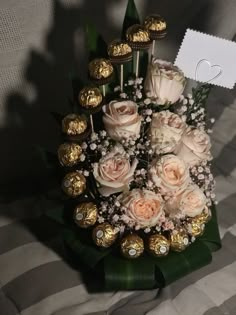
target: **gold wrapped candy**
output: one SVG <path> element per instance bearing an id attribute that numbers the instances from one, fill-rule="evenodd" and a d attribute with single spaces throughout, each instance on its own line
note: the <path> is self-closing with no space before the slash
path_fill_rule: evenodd
<path id="1" fill-rule="evenodd" d="M 126 34 L 126 38 L 129 44 L 133 49 L 138 50 L 147 49 L 150 47 L 151 43 L 150 34 L 149 36 L 149 31 L 145 29 L 142 25 L 136 24 L 133 25 L 127 29 Z"/>
<path id="2" fill-rule="evenodd" d="M 189 243 L 189 238 L 187 232 L 183 229 L 178 229 L 174 230 L 173 230 L 170 235 L 170 247 L 173 251 L 180 252 L 184 250 L 188 247 Z"/>
<path id="3" fill-rule="evenodd" d="M 167 25 L 165 20 L 159 15 L 158 14 L 154 14 L 154 15 L 147 16 L 144 22 L 144 26 L 150 33 L 151 40 L 152 39 L 156 39 L 164 37 L 166 34 Z"/>
<path id="4" fill-rule="evenodd" d="M 115 241 L 117 237 L 117 234 L 113 226 L 107 223 L 102 223 L 95 227 L 92 233 L 92 236 L 94 241 L 97 246 L 107 248 L 111 246 Z"/>
<path id="5" fill-rule="evenodd" d="M 73 172 L 67 173 L 63 180 L 62 187 L 65 193 L 71 197 L 76 197 L 80 195 L 85 191 L 86 187 L 86 180 L 84 176 L 77 171 Z"/>
<path id="6" fill-rule="evenodd" d="M 77 164 L 79 162 L 82 151 L 80 145 L 73 143 L 64 143 L 60 145 L 58 149 L 58 157 L 59 161 L 62 166 L 70 167 Z"/>
<path id="7" fill-rule="evenodd" d="M 168 255 L 170 246 L 170 243 L 168 239 L 164 236 L 160 234 L 154 234 L 150 236 L 148 240 L 148 246 L 150 253 L 154 255 L 155 256 L 159 257 Z"/>
<path id="8" fill-rule="evenodd" d="M 121 252 L 124 257 L 133 259 L 138 257 L 143 253 L 144 249 L 144 243 L 141 237 L 140 237 L 136 234 L 130 234 L 122 239 L 121 242 L 120 247 L 121 245 Z"/>
<path id="9" fill-rule="evenodd" d="M 211 220 L 212 216 L 211 210 L 207 207 L 206 207 L 201 214 L 196 216 L 195 218 L 200 222 L 203 224 L 205 224 Z"/>
<path id="10" fill-rule="evenodd" d="M 77 225 L 82 228 L 87 228 L 94 225 L 96 223 L 97 219 L 97 207 L 94 203 L 90 202 L 85 202 L 80 204 L 75 208 L 74 213 L 74 219 Z"/>
<path id="11" fill-rule="evenodd" d="M 100 91 L 97 87 L 86 87 L 82 89 L 79 94 L 79 102 L 82 107 L 89 109 L 99 107 L 97 106 L 101 105 L 103 99 L 102 95 Z"/>
<path id="12" fill-rule="evenodd" d="M 186 228 L 188 232 L 191 236 L 197 237 L 201 236 L 204 232 L 205 226 L 205 224 L 200 221 L 197 217 L 193 218 L 189 218 L 186 223 Z"/>
<path id="13" fill-rule="evenodd" d="M 108 54 L 110 58 L 113 63 L 124 63 L 130 61 L 132 58 L 132 49 L 128 43 L 124 41 L 118 40 L 114 40 L 108 47 Z"/>
<path id="14" fill-rule="evenodd" d="M 91 78 L 97 81 L 100 81 L 102 86 L 103 83 L 104 84 L 109 81 L 113 73 L 113 67 L 110 61 L 110 60 L 103 58 L 99 58 L 92 60 L 89 64 L 89 73 Z"/>
<path id="15" fill-rule="evenodd" d="M 67 134 L 69 136 L 76 136 L 82 134 L 87 128 L 87 121 L 84 115 L 70 114 L 65 117 L 64 118 L 62 122 L 62 127 L 63 133 Z"/>

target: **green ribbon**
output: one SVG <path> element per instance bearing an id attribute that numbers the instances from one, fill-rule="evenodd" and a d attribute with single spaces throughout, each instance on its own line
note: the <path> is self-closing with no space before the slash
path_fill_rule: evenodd
<path id="1" fill-rule="evenodd" d="M 203 236 L 199 238 L 184 251 L 179 253 L 171 251 L 166 257 L 156 258 L 146 254 L 134 260 L 123 258 L 118 251 L 117 248 L 101 249 L 95 246 L 91 239 L 91 231 L 86 230 L 82 230 L 73 226 L 68 226 L 64 219 L 64 210 L 61 208 L 57 210 L 52 209 L 47 213 L 49 217 L 61 224 L 64 231 L 64 239 L 67 245 L 76 256 L 76 261 L 81 269 L 81 264 L 86 268 L 87 272 L 93 272 L 102 278 L 102 286 L 100 290 L 108 291 L 113 290 L 129 290 L 161 288 L 202 267 L 210 263 L 212 259 L 212 252 L 220 248 L 221 244 L 217 221 L 216 210 L 214 206 L 212 209 L 212 220 L 206 224 L 206 228 Z"/>

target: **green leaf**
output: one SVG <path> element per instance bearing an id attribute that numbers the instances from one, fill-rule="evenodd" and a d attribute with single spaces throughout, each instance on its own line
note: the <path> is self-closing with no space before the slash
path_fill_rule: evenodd
<path id="1" fill-rule="evenodd" d="M 106 290 L 118 290 L 149 289 L 156 287 L 155 270 L 155 266 L 152 260 L 147 256 L 140 257 L 134 260 L 130 260 L 112 255 L 104 257 L 104 267 Z"/>
<path id="2" fill-rule="evenodd" d="M 110 253 L 111 249 L 101 249 L 97 247 L 93 244 L 86 243 L 79 234 L 75 231 L 71 229 L 65 229 L 64 232 L 64 237 L 66 242 L 73 252 L 77 255 L 80 260 L 85 266 L 89 266 L 90 268 L 94 268 L 102 259 Z M 79 232 L 79 227 L 78 230 Z"/>
<path id="3" fill-rule="evenodd" d="M 157 273 L 160 283 L 165 286 L 200 268 L 210 263 L 212 258 L 211 253 L 208 247 L 201 241 L 197 240 L 192 244 L 184 251 L 179 253 L 175 252 L 170 252 L 167 257 L 158 258 L 154 259 L 157 269 Z"/>
<path id="4" fill-rule="evenodd" d="M 124 39 L 126 38 L 125 35 L 127 29 L 134 24 L 140 24 L 140 20 L 139 16 L 134 0 L 129 0 L 127 6 L 123 23 L 122 34 L 122 38 Z"/>
<path id="5" fill-rule="evenodd" d="M 49 209 L 45 212 L 46 216 L 53 220 L 62 225 L 65 225 L 64 212 L 64 205 L 62 204 L 58 204 L 58 205 L 50 209 Z"/>
<path id="6" fill-rule="evenodd" d="M 209 248 L 212 252 L 217 250 L 221 248 L 221 242 L 218 225 L 217 219 L 217 215 L 215 206 L 214 205 L 211 209 L 212 213 L 212 219 L 206 224 L 206 228 L 204 234 L 200 238 Z"/>
<path id="7" fill-rule="evenodd" d="M 102 57 L 106 58 L 107 56 L 107 45 L 106 43 L 100 34 L 98 34 L 98 33 L 95 26 L 91 23 L 87 23 L 86 26 L 86 36 L 88 49 L 89 55 L 89 61 L 90 61 L 95 58 Z"/>

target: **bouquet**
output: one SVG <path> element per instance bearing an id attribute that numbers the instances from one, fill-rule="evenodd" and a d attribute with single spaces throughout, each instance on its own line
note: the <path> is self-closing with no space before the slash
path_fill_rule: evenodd
<path id="1" fill-rule="evenodd" d="M 61 186 L 63 205 L 62 210 L 48 214 L 63 225 L 65 241 L 77 258 L 87 269 L 102 276 L 102 289 L 140 289 L 161 287 L 210 262 L 212 251 L 220 248 L 220 242 L 215 211 L 214 179 L 211 170 L 210 136 L 213 119 L 207 119 L 205 104 L 211 88 L 210 84 L 203 84 L 194 89 L 192 94 L 183 95 L 187 80 L 181 70 L 170 62 L 155 57 L 155 47 L 167 33 L 167 22 L 158 15 L 150 15 L 141 24 L 134 2 L 129 0 L 124 21 L 122 37 L 106 46 L 94 28 L 88 25 L 87 32 L 90 54 L 88 69 L 89 84 L 83 84 L 78 80 L 73 80 L 74 92 L 73 111 L 62 118 L 62 143 L 58 149 L 58 157 L 63 173 Z"/>

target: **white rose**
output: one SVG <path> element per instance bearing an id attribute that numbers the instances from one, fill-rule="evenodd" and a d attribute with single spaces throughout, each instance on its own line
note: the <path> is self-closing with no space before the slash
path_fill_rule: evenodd
<path id="1" fill-rule="evenodd" d="M 184 191 L 179 194 L 176 195 L 166 203 L 166 211 L 169 215 L 171 217 L 179 217 L 183 218 L 187 216 L 188 217 L 194 217 L 202 213 L 205 208 L 206 208 L 206 204 L 207 202 L 206 197 L 202 191 L 197 185 L 191 184 Z"/>
<path id="2" fill-rule="evenodd" d="M 206 160 L 211 160 L 212 156 L 210 152 L 211 145 L 210 138 L 203 130 L 198 129 L 194 129 L 190 127 L 188 127 L 184 133 L 180 142 L 175 151 L 175 153 L 191 166 L 197 165 L 200 162 Z"/>
<path id="3" fill-rule="evenodd" d="M 103 117 L 103 121 L 106 130 L 109 136 L 113 139 L 117 141 L 124 139 L 133 138 L 138 137 L 140 133 L 141 121 L 141 117 L 138 113 L 138 107 L 136 103 L 132 101 L 112 101 L 103 107 L 103 111 L 104 113 Z"/>
<path id="4" fill-rule="evenodd" d="M 167 111 L 162 111 L 158 113 L 154 113 L 152 119 L 150 130 L 150 135 L 151 143 L 152 147 L 157 154 L 163 154 L 173 152 L 177 145 L 180 141 L 183 133 L 186 127 L 186 123 L 178 115 L 166 110 Z"/>
<path id="5" fill-rule="evenodd" d="M 149 190 L 133 189 L 133 190 L 124 194 L 119 197 L 121 203 L 125 208 L 125 215 L 131 225 L 138 226 L 141 228 L 151 227 L 159 224 L 164 217 L 163 204 L 163 200 L 160 194 L 157 194 Z"/>
<path id="6" fill-rule="evenodd" d="M 149 65 L 146 78 L 145 80 L 144 87 L 146 93 L 152 100 L 154 102 L 160 105 L 172 104 L 178 101 L 184 90 L 186 84 L 186 80 L 183 73 L 180 69 L 169 62 L 157 59 L 154 59 Z"/>
<path id="7" fill-rule="evenodd" d="M 103 158 L 97 163 L 93 164 L 93 173 L 96 181 L 99 183 L 100 187 L 98 188 L 101 195 L 106 196 L 129 189 L 129 184 L 133 179 L 134 172 L 138 163 L 138 160 L 134 159 L 131 165 L 129 161 L 125 156 L 124 149 L 120 146 L 115 146 L 111 152 L 107 154 L 107 156 Z"/>
<path id="8" fill-rule="evenodd" d="M 183 190 L 186 188 L 190 181 L 189 168 L 183 160 L 176 156 L 172 154 L 168 154 L 163 156 L 159 159 L 154 160 L 151 164 L 149 171 L 150 180 L 152 181 L 155 186 L 160 188 L 160 192 L 163 194 L 172 195 L 178 191 Z"/>

